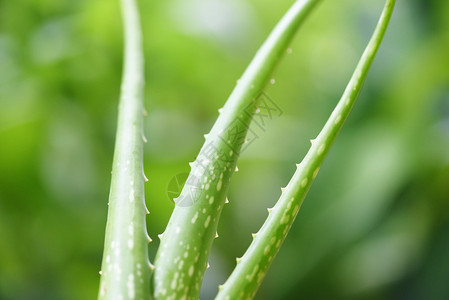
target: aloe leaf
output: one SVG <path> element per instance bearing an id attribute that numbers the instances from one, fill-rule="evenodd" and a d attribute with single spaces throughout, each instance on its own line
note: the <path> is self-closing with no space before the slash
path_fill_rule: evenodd
<path id="1" fill-rule="evenodd" d="M 269 209 L 269 216 L 258 233 L 253 235 L 253 241 L 243 256 L 237 260 L 237 265 L 225 284 L 221 286 L 216 299 L 222 300 L 227 299 L 249 299 L 253 298 L 266 273 L 288 232 L 297 214 L 304 199 L 326 156 L 348 116 L 355 102 L 385 33 L 394 7 L 395 0 L 388 0 L 372 37 L 360 60 L 350 81 L 342 97 L 322 130 L 316 139 L 312 140 L 312 146 L 301 163 L 297 165 L 297 169 L 286 188 L 282 190 L 282 195 L 273 209 Z"/>
<path id="2" fill-rule="evenodd" d="M 150 287 L 151 267 L 148 256 L 148 244 L 150 240 L 146 230 L 146 215 L 148 211 L 145 205 L 144 194 L 144 183 L 146 179 L 143 173 L 143 144 L 145 139 L 143 135 L 143 61 L 142 40 L 138 10 L 134 0 L 121 0 L 124 26 L 124 68 L 122 81 L 115 149 L 113 164 L 105 242 L 100 284 L 99 299 L 151 299 Z"/>
<path id="3" fill-rule="evenodd" d="M 269 79 L 273 70 L 285 52 L 295 33 L 306 17 L 320 0 L 303 0 L 296 1 L 272 32 L 260 49 L 245 72 L 227 101 L 211 131 L 206 137 L 206 141 L 194 163 L 191 163 L 191 171 L 180 196 L 176 201 L 175 208 L 165 231 L 160 237 L 161 241 L 156 258 L 153 284 L 155 299 L 198 299 L 203 276 L 208 264 L 207 260 L 212 243 L 216 235 L 216 229 L 221 212 L 226 200 L 226 196 L 231 177 L 236 167 L 236 163 L 246 137 L 251 120 L 257 106 L 258 98 Z"/>

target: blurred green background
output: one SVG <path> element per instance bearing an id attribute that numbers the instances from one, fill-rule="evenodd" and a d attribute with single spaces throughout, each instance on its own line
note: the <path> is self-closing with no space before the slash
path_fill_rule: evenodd
<path id="1" fill-rule="evenodd" d="M 257 295 L 257 299 L 449 299 L 449 1 L 398 0 L 390 27 L 354 110 L 319 174 L 282 249 Z M 90 0 L 0 0 L 0 299 L 96 299 L 105 227 L 122 62 L 122 30 L 118 1 Z M 145 171 L 150 180 L 146 187 L 146 200 L 151 213 L 148 219 L 148 231 L 155 241 L 150 246 L 150 257 L 154 256 L 158 243 L 157 234 L 163 232 L 174 205 L 167 195 L 167 186 L 172 176 L 189 171 L 188 162 L 194 159 L 226 98 L 261 43 L 294 0 L 203 0 L 149 0 L 140 2 L 145 43 L 146 77 L 145 105 L 148 111 L 146 123 Z M 254 128 L 259 137 L 243 154 L 229 191 L 230 203 L 224 209 L 210 260 L 211 268 L 206 272 L 201 299 L 211 299 L 235 266 L 235 256 L 241 256 L 267 215 L 266 208 L 273 205 L 309 147 L 309 140 L 316 136 L 339 98 L 375 26 L 384 1 L 339 0 L 323 2 L 306 22 L 274 75 L 276 83 L 267 87 L 265 93 L 282 109 L 283 114 L 266 122 L 265 131 Z"/>

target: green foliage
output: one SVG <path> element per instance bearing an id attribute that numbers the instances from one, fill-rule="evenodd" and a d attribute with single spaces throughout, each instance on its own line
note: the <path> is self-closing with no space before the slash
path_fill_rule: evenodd
<path id="1" fill-rule="evenodd" d="M 123 77 L 121 91 L 116 141 L 112 172 L 112 178 L 109 201 L 109 208 L 99 294 L 99 299 L 151 299 L 150 286 L 150 267 L 147 244 L 152 240 L 148 237 L 146 227 L 146 216 L 148 212 L 144 198 L 144 182 L 148 181 L 143 172 L 143 144 L 145 140 L 143 132 L 143 56 L 139 16 L 135 0 L 123 0 L 122 5 L 125 40 Z"/>
<path id="2" fill-rule="evenodd" d="M 449 193 L 447 183 L 449 164 L 447 60 L 449 3 L 442 1 L 399 1 L 390 27 L 355 108 L 328 157 L 282 247 L 271 267 L 256 299 L 296 299 L 299 293 L 305 298 L 340 299 L 422 299 L 449 299 L 449 290 L 444 279 L 448 277 Z M 0 299 L 94 299 L 98 291 L 110 173 L 112 162 L 123 47 L 118 1 L 87 1 L 17 0 L 0 3 Z M 147 220 L 150 237 L 155 237 L 164 230 L 174 205 L 167 197 L 167 186 L 173 175 L 189 172 L 187 162 L 195 158 L 203 141 L 201 134 L 210 129 L 227 95 L 262 41 L 293 1 L 189 1 L 166 0 L 162 1 L 140 1 L 146 62 L 145 102 L 149 113 L 143 125 L 150 143 L 144 145 L 145 172 L 149 178 L 145 193 L 151 216 Z M 252 240 L 248 232 L 256 232 L 266 217 L 266 207 L 273 206 L 280 193 L 278 187 L 289 181 L 295 165 L 308 149 L 307 140 L 316 136 L 339 97 L 378 16 L 383 0 L 365 1 L 323 1 L 290 45 L 292 50 L 274 74 L 276 82 L 263 91 L 283 110 L 282 117 L 266 118 L 264 130 L 252 127 L 258 137 L 243 152 L 228 192 L 230 203 L 223 209 L 210 258 L 211 267 L 205 273 L 200 299 L 212 299 L 235 266 L 235 257 L 242 255 Z M 158 243 L 149 244 L 150 258 L 154 258 Z"/>
<path id="3" fill-rule="evenodd" d="M 225 284 L 221 286 L 217 299 L 249 299 L 253 298 L 271 264 L 294 221 L 307 193 L 316 177 L 326 156 L 349 115 L 361 90 L 364 81 L 387 29 L 394 6 L 396 0 L 387 0 L 384 10 L 374 33 L 358 64 L 356 69 L 342 97 L 323 128 L 316 139 L 311 140 L 312 146 L 301 163 L 297 165 L 297 169 L 287 187 L 283 188 L 281 197 L 273 208 L 268 210 L 269 216 L 258 233 L 253 235 L 253 241 L 242 258 L 237 259 L 237 266 Z"/>
<path id="4" fill-rule="evenodd" d="M 232 176 L 254 114 L 258 108 L 261 93 L 279 59 L 286 50 L 298 27 L 318 1 L 296 1 L 258 52 L 223 108 L 219 110 L 220 116 L 209 134 L 205 135 L 206 141 L 192 167 L 186 183 L 179 197 L 175 199 L 176 206 L 165 232 L 160 235 L 161 243 L 156 260 L 154 279 L 154 297 L 158 299 L 195 299 L 199 297 L 203 275 L 208 266 L 207 259 L 214 238 L 218 237 L 216 230 Z M 140 176 L 137 166 L 142 167 L 141 154 L 142 142 L 137 142 L 142 121 L 141 112 L 140 86 L 142 82 L 139 22 L 130 23 L 134 19 L 139 19 L 133 2 L 124 2 L 125 32 L 125 66 L 116 151 L 114 162 L 111 196 L 113 200 L 109 214 L 103 266 L 106 270 L 100 288 L 100 298 L 120 297 L 127 291 L 129 299 L 149 297 L 147 277 L 142 272 L 142 263 L 146 264 L 147 256 L 142 253 L 142 249 L 134 250 L 134 230 L 145 228 L 145 220 L 135 217 L 137 209 L 134 202 L 134 181 Z M 394 5 L 394 1 L 388 1 L 378 26 L 342 98 L 317 139 L 312 141 L 312 147 L 303 162 L 298 165 L 298 170 L 265 223 L 259 234 L 253 234 L 254 241 L 242 259 L 238 259 L 236 269 L 218 294 L 218 299 L 249 299 L 253 298 L 298 212 L 301 204 L 325 157 L 348 116 L 355 102 L 385 33 Z M 125 287 L 123 283 L 122 269 L 126 270 L 129 277 Z M 121 254 L 123 241 L 128 241 L 128 252 Z M 130 160 L 136 165 L 128 176 Z M 136 239 L 141 247 L 141 239 Z M 127 137 L 135 137 L 128 141 Z M 128 232 L 122 228 L 129 228 Z"/>
<path id="5" fill-rule="evenodd" d="M 165 231 L 161 238 L 161 242 L 155 263 L 154 286 L 154 294 L 156 299 L 195 299 L 199 297 L 203 275 L 208 265 L 209 252 L 214 238 L 219 236 L 216 232 L 219 220 L 225 201 L 230 181 L 235 169 L 238 158 L 254 113 L 258 105 L 258 99 L 274 68 L 286 50 L 299 26 L 312 9 L 320 1 L 314 0 L 296 2 L 267 39 L 239 81 L 236 87 L 224 107 L 220 111 L 220 115 L 209 134 L 205 136 L 206 140 L 195 162 L 191 164 L 192 169 L 186 184 L 180 196 L 176 201 L 176 206 Z"/>

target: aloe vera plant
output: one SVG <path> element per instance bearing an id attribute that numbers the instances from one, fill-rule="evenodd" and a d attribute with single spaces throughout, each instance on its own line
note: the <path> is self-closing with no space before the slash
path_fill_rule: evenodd
<path id="1" fill-rule="evenodd" d="M 154 294 L 156 299 L 181 299 L 185 296 L 188 300 L 198 298 L 200 291 L 203 274 L 207 267 L 209 253 L 213 240 L 217 235 L 216 230 L 222 208 L 226 201 L 226 195 L 231 178 L 236 166 L 237 160 L 253 115 L 256 110 L 258 97 L 267 82 L 274 68 L 285 51 L 299 26 L 312 9 L 320 1 L 314 0 L 296 1 L 265 42 L 245 72 L 223 108 L 217 120 L 209 134 L 205 136 L 206 140 L 195 162 L 191 163 L 191 171 L 184 188 L 176 201 L 176 205 L 165 232 L 160 236 L 161 240 L 155 263 L 154 284 Z"/>
<path id="2" fill-rule="evenodd" d="M 271 264 L 298 213 L 302 203 L 325 158 L 347 118 L 359 94 L 365 79 L 386 31 L 394 6 L 395 0 L 388 0 L 372 37 L 361 58 L 343 95 L 323 128 L 317 137 L 311 141 L 311 147 L 302 162 L 297 165 L 297 170 L 286 187 L 282 189 L 282 194 L 280 198 L 272 209 L 268 209 L 269 215 L 266 221 L 258 233 L 253 234 L 253 241 L 242 258 L 237 259 L 237 266 L 225 284 L 220 287 L 220 291 L 216 299 L 249 299 L 253 297 L 264 277 L 266 272 Z"/>
<path id="3" fill-rule="evenodd" d="M 143 144 L 145 139 L 143 133 L 143 55 L 138 11 L 134 0 L 122 0 L 125 42 L 124 57 L 124 67 L 119 108 L 119 113 L 109 201 L 109 207 L 99 295 L 99 299 L 150 299 L 150 273 L 151 267 L 148 256 L 148 244 L 151 240 L 148 236 L 146 229 L 146 215 L 148 211 L 145 206 L 144 195 L 144 183 L 146 179 L 143 173 Z"/>
<path id="4" fill-rule="evenodd" d="M 125 64 L 112 178 L 109 209 L 99 299 L 198 299 L 204 272 L 208 265 L 209 252 L 214 239 L 221 212 L 225 203 L 228 187 L 254 114 L 257 109 L 259 96 L 277 64 L 303 21 L 320 1 L 316 0 L 299 0 L 295 2 L 264 43 L 239 81 L 223 108 L 219 110 L 219 116 L 209 134 L 205 135 L 205 142 L 195 161 L 191 163 L 191 171 L 181 194 L 175 201 L 176 205 L 165 232 L 159 236 L 161 241 L 156 257 L 154 270 L 148 259 L 147 246 L 149 239 L 145 226 L 144 179 L 142 161 L 142 87 L 143 83 L 141 39 L 137 9 L 134 0 L 122 0 L 125 31 Z M 288 232 L 311 185 L 325 157 L 348 116 L 355 102 L 387 28 L 395 0 L 387 0 L 384 10 L 374 33 L 341 99 L 317 138 L 312 141 L 312 147 L 298 167 L 287 187 L 282 189 L 282 195 L 273 209 L 269 209 L 269 216 L 242 258 L 237 260 L 237 266 L 217 295 L 217 299 L 252 299 Z"/>

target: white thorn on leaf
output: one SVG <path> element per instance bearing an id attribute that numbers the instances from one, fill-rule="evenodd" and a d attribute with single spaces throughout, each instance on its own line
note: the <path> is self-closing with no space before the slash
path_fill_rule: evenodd
<path id="1" fill-rule="evenodd" d="M 218 238 L 219 237 L 218 232 L 216 232 L 215 237 L 216 238 Z"/>
<path id="2" fill-rule="evenodd" d="M 195 162 L 189 162 L 189 166 L 192 167 L 193 167 L 194 163 Z"/>
<path id="3" fill-rule="evenodd" d="M 273 208 L 267 208 L 268 213 L 270 214 L 272 212 Z"/>
<path id="4" fill-rule="evenodd" d="M 239 264 L 241 262 L 242 258 L 241 257 L 237 257 L 236 259 L 236 263 Z"/>
<path id="5" fill-rule="evenodd" d="M 147 143 L 148 141 L 146 137 L 144 137 L 146 136 L 142 134 L 142 139 L 144 143 Z"/>
<path id="6" fill-rule="evenodd" d="M 158 234 L 158 238 L 161 240 L 162 240 L 164 233 L 160 233 L 162 234 Z"/>
<path id="7" fill-rule="evenodd" d="M 209 261 L 206 266 L 206 269 L 209 269 L 210 267 Z"/>
<path id="8" fill-rule="evenodd" d="M 144 205 L 146 214 L 149 215 L 150 213 L 150 212 L 145 204 Z"/>
<path id="9" fill-rule="evenodd" d="M 220 114 L 222 113 L 223 109 L 221 108 L 219 108 L 218 111 Z"/>
<path id="10" fill-rule="evenodd" d="M 239 170 L 237 166 L 236 165 L 235 172 L 238 172 Z"/>
<path id="11" fill-rule="evenodd" d="M 204 138 L 207 139 L 209 135 L 210 134 L 204 134 Z"/>
<path id="12" fill-rule="evenodd" d="M 285 187 L 281 187 L 281 191 L 282 193 L 287 189 Z"/>
<path id="13" fill-rule="evenodd" d="M 227 197 L 225 200 L 225 204 L 229 203 L 229 201 Z"/>
<path id="14" fill-rule="evenodd" d="M 256 238 L 257 234 L 258 233 L 252 233 L 252 237 L 253 239 Z"/>

